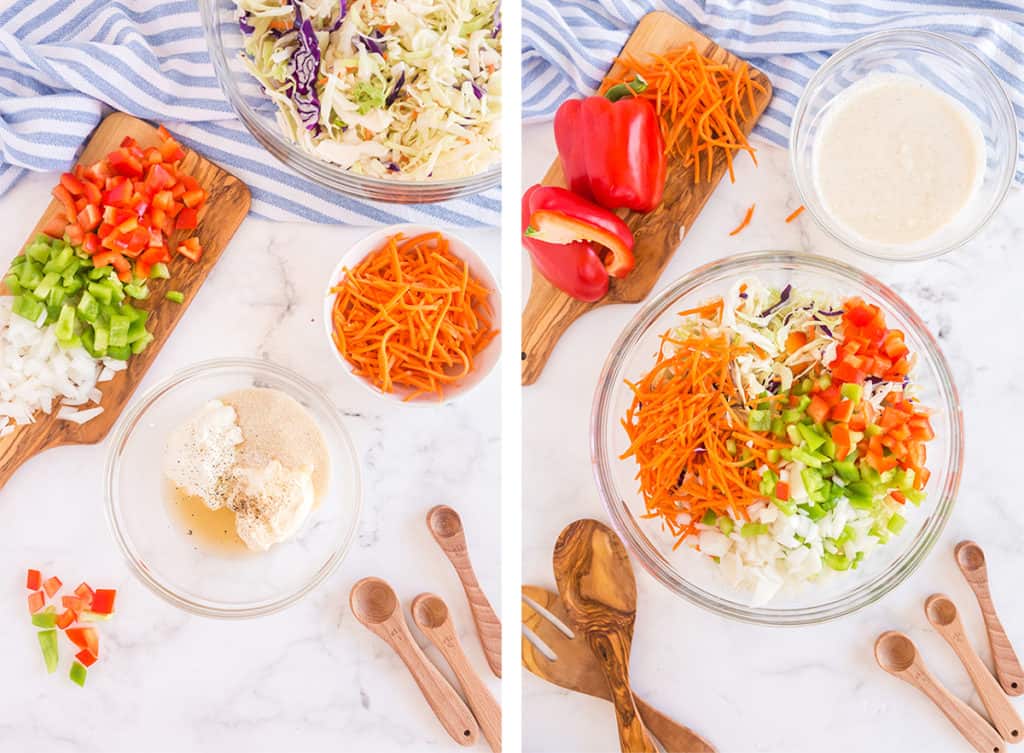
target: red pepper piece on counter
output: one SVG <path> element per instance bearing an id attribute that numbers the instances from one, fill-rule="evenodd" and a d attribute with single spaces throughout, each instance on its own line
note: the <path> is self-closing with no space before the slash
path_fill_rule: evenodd
<path id="1" fill-rule="evenodd" d="M 26 585 L 27 589 L 33 591 L 38 591 L 41 587 L 42 582 L 41 571 L 34 569 L 29 569 L 27 572 Z"/>
<path id="2" fill-rule="evenodd" d="M 62 583 L 60 579 L 55 576 L 52 576 L 43 583 L 43 588 L 46 594 L 47 598 L 53 598 L 56 593 L 60 590 Z"/>
<path id="3" fill-rule="evenodd" d="M 42 609 L 45 604 L 45 594 L 41 591 L 35 591 L 28 596 L 28 601 L 27 601 L 30 614 L 34 614 Z"/>
<path id="4" fill-rule="evenodd" d="M 605 95 L 565 101 L 559 108 L 554 119 L 555 140 L 570 190 L 609 209 L 626 208 L 648 213 L 661 203 L 667 171 L 665 144 L 658 115 L 651 103 L 633 95 L 644 90 L 648 84 L 638 78 L 632 82 L 611 87 Z"/>
<path id="5" fill-rule="evenodd" d="M 73 644 L 82 649 L 88 650 L 93 656 L 98 657 L 98 633 L 94 628 L 88 627 L 75 627 L 66 629 L 66 634 Z"/>
<path id="6" fill-rule="evenodd" d="M 112 589 L 96 589 L 91 607 L 91 611 L 97 614 L 106 615 L 112 614 L 114 610 L 114 604 L 117 591 Z"/>
<path id="7" fill-rule="evenodd" d="M 91 653 L 87 649 L 83 649 L 74 656 L 80 663 L 86 667 L 89 667 L 97 661 L 97 657 Z"/>
<path id="8" fill-rule="evenodd" d="M 598 300 L 607 293 L 610 276 L 622 277 L 634 267 L 633 236 L 628 226 L 615 214 L 586 200 L 563 188 L 537 185 L 527 190 L 522 199 L 522 221 L 523 243 L 541 274 L 560 290 L 577 299 L 590 302 Z"/>

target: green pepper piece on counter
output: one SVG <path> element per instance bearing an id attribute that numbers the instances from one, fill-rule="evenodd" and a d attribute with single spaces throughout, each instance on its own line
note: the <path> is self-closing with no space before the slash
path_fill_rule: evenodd
<path id="1" fill-rule="evenodd" d="M 53 628 L 39 631 L 38 638 L 48 673 L 52 673 L 56 671 L 59 659 L 59 653 L 57 635 L 57 630 Z"/>
<path id="2" fill-rule="evenodd" d="M 32 624 L 36 627 L 43 628 L 54 628 L 56 625 L 56 609 L 52 604 L 44 610 L 36 613 L 32 615 L 31 620 Z"/>
<path id="3" fill-rule="evenodd" d="M 84 687 L 87 675 L 87 670 L 84 665 L 75 660 L 70 669 L 69 676 L 70 680 L 79 686 Z"/>

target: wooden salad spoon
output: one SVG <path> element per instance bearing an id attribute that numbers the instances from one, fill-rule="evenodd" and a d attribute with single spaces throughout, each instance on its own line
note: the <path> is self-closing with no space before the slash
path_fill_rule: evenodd
<path id="1" fill-rule="evenodd" d="M 955 549 L 955 556 L 957 564 L 975 595 L 979 604 L 987 633 L 996 677 L 1005 692 L 1012 697 L 1024 694 L 1024 671 L 999 619 L 990 593 L 985 555 L 983 549 L 976 543 L 968 540 L 960 542 Z"/>
<path id="2" fill-rule="evenodd" d="M 595 520 L 586 519 L 573 522 L 563 530 L 555 545 L 553 560 L 555 578 L 573 628 L 583 633 L 605 676 L 615 708 L 621 750 L 625 753 L 656 753 L 655 748 L 642 722 L 630 687 L 628 671 L 637 596 L 635 580 L 629 558 L 621 541 L 611 529 Z"/>
<path id="3" fill-rule="evenodd" d="M 1005 753 L 1003 742 L 996 730 L 975 711 L 940 684 L 925 666 L 912 640 L 904 634 L 896 631 L 887 631 L 877 638 L 874 649 L 876 660 L 882 669 L 922 691 L 946 716 L 970 744 L 980 753 Z"/>
<path id="4" fill-rule="evenodd" d="M 438 505 L 427 512 L 427 524 L 431 534 L 454 567 L 465 592 L 487 663 L 495 676 L 501 678 L 501 624 L 478 582 L 470 560 L 463 525 L 459 514 L 448 505 Z"/>
<path id="5" fill-rule="evenodd" d="M 967 639 L 955 604 L 949 597 L 942 594 L 934 594 L 925 601 L 925 613 L 930 623 L 951 646 L 965 667 L 994 726 L 1004 740 L 1013 743 L 1021 742 L 1024 724 L 1008 698 Z"/>
<path id="6" fill-rule="evenodd" d="M 610 701 L 611 693 L 601 668 L 582 635 L 576 632 L 570 637 L 546 615 L 524 600 L 522 606 L 522 624 L 555 655 L 554 661 L 545 655 L 524 632 L 522 639 L 522 662 L 527 669 L 540 678 L 564 688 Z M 715 748 L 698 734 L 654 708 L 634 693 L 633 697 L 638 711 L 647 729 L 661 744 L 667 753 L 715 753 Z M 570 621 L 563 603 L 557 594 L 540 587 L 524 585 L 521 593 L 540 609 L 546 611 L 564 625 Z"/>
<path id="7" fill-rule="evenodd" d="M 479 732 L 479 727 L 471 712 L 452 687 L 422 652 L 412 637 L 403 615 L 396 595 L 388 583 L 379 578 L 369 577 L 356 582 L 350 593 L 350 607 L 357 620 L 392 647 L 409 670 L 431 708 L 449 735 L 460 745 L 469 746 L 476 742 Z"/>
<path id="8" fill-rule="evenodd" d="M 415 597 L 411 609 L 414 622 L 439 651 L 451 667 L 463 690 L 463 694 L 479 724 L 483 735 L 493 751 L 501 753 L 501 709 L 496 700 L 469 662 L 460 644 L 446 603 L 437 595 L 426 593 Z"/>

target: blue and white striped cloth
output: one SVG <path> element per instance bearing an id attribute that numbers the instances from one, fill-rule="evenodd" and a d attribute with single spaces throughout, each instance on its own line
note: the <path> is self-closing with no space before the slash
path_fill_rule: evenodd
<path id="1" fill-rule="evenodd" d="M 789 124 L 799 97 L 808 79 L 834 51 L 867 34 L 885 29 L 908 28 L 933 31 L 956 39 L 981 55 L 1005 85 L 1020 123 L 1024 121 L 1024 3 L 978 0 L 742 0 L 523 0 L 523 113 L 526 123 L 550 118 L 564 99 L 596 90 L 610 64 L 639 20 L 651 10 L 667 10 L 765 72 L 772 80 L 775 95 L 754 132 L 778 145 L 787 145 Z M 1024 174 L 1018 162 L 1017 181 L 1024 180 Z"/>
<path id="2" fill-rule="evenodd" d="M 246 182 L 253 191 L 252 213 L 269 219 L 369 225 L 409 222 L 463 226 L 500 224 L 500 191 L 496 189 L 474 197 L 434 204 L 401 206 L 342 196 L 302 178 L 264 151 L 234 115 L 219 86 L 207 52 L 196 0 L 0 0 L 0 196 L 27 171 L 64 171 L 72 165 L 79 147 L 104 115 L 114 108 L 167 126 L 184 141 Z"/>

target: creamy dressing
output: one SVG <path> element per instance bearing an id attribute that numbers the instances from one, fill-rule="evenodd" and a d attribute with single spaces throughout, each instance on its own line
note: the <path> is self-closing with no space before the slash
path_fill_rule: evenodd
<path id="1" fill-rule="evenodd" d="M 868 244 L 912 251 L 956 225 L 966 212 L 980 185 L 985 161 L 984 140 L 978 120 L 957 101 L 921 80 L 902 74 L 872 74 L 840 94 L 823 120 L 814 146 L 814 169 L 818 192 L 826 209 L 838 223 Z"/>

